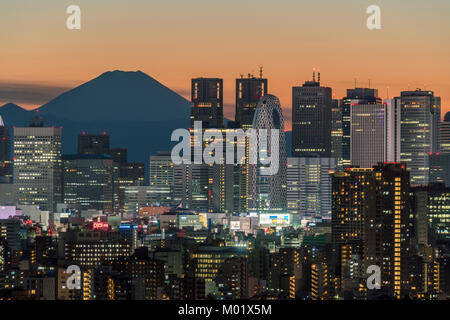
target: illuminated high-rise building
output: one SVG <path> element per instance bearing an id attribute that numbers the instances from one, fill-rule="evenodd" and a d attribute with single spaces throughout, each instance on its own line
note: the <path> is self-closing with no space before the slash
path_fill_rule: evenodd
<path id="1" fill-rule="evenodd" d="M 242 77 L 236 80 L 236 108 L 235 119 L 240 125 L 244 129 L 248 129 L 252 127 L 254 115 L 258 103 L 260 99 L 263 95 L 267 94 L 268 90 L 268 80 L 262 77 L 262 68 L 259 78 L 253 76 L 249 74 L 247 78 Z"/>
<path id="2" fill-rule="evenodd" d="M 331 173 L 336 169 L 337 161 L 335 158 L 290 158 L 287 158 L 287 204 L 289 213 L 295 214 L 302 217 L 325 218 L 331 217 Z"/>
<path id="3" fill-rule="evenodd" d="M 362 88 L 355 88 L 353 89 L 347 89 L 347 96 L 343 98 L 340 105 L 342 117 L 342 130 L 343 134 L 342 139 L 342 148 L 343 166 L 350 166 L 351 154 L 350 138 L 351 132 L 351 100 L 366 100 L 369 102 L 377 102 L 378 93 L 378 89 Z"/>
<path id="4" fill-rule="evenodd" d="M 342 141 L 343 137 L 342 122 L 342 111 L 340 107 L 340 100 L 333 100 L 332 115 L 332 126 L 331 137 L 332 141 L 331 156 L 332 158 L 336 158 L 338 162 L 338 165 L 342 165 Z"/>
<path id="5" fill-rule="evenodd" d="M 79 205 L 81 209 L 85 210 L 90 209 L 101 210 L 105 213 L 110 214 L 114 213 L 113 198 L 114 172 L 113 161 L 109 155 L 103 154 L 82 154 L 78 155 L 65 155 L 62 157 L 63 161 L 64 203 L 71 204 L 75 204 Z"/>
<path id="6" fill-rule="evenodd" d="M 411 185 L 426 185 L 429 181 L 429 154 L 439 152 L 439 140 L 440 136 L 439 129 L 440 125 L 441 101 L 440 97 L 436 97 L 432 91 L 423 91 L 419 89 L 415 91 L 405 91 L 401 93 L 401 161 L 406 163 L 411 173 Z"/>
<path id="7" fill-rule="evenodd" d="M 218 78 L 197 78 L 192 80 L 191 95 L 191 129 L 194 125 L 194 121 L 202 121 L 202 126 L 205 128 L 223 128 L 223 80 Z"/>
<path id="8" fill-rule="evenodd" d="M 52 211 L 56 209 L 56 204 L 62 202 L 62 179 L 61 142 L 62 128 L 46 127 L 43 126 L 43 120 L 37 121 L 33 121 L 30 127 L 14 127 L 14 177 L 15 193 L 18 204 L 31 205 L 38 205 L 41 210 L 47 210 Z"/>
<path id="9" fill-rule="evenodd" d="M 174 200 L 174 164 L 172 160 L 169 152 L 158 152 L 158 155 L 150 157 L 150 189 L 152 197 L 152 202 L 157 203 L 162 206 L 167 206 L 172 204 Z"/>
<path id="10" fill-rule="evenodd" d="M 10 145 L 9 128 L 5 125 L 0 114 L 0 183 L 8 183 L 12 182 L 11 158 L 10 151 Z"/>
<path id="11" fill-rule="evenodd" d="M 351 100 L 351 108 L 350 113 L 351 123 L 350 146 L 350 155 L 351 165 L 364 168 L 369 167 L 377 163 L 386 161 L 387 155 L 387 132 L 386 105 L 381 103 L 381 99 L 377 99 L 377 101 L 372 103 L 367 100 Z"/>
<path id="12" fill-rule="evenodd" d="M 440 152 L 443 153 L 450 153 L 450 112 L 447 112 L 444 117 L 443 121 L 440 124 Z"/>
<path id="13" fill-rule="evenodd" d="M 295 157 L 331 157 L 332 149 L 332 109 L 333 105 L 332 96 L 332 89 L 328 87 L 324 87 L 320 85 L 320 72 L 318 76 L 318 81 L 315 80 L 315 74 L 312 81 L 306 81 L 302 87 L 292 87 L 292 155 Z"/>
<path id="14" fill-rule="evenodd" d="M 338 261 L 341 272 L 352 258 L 363 261 L 366 268 L 371 265 L 378 265 L 381 270 L 381 287 L 389 292 L 392 297 L 402 298 L 407 288 L 408 276 L 407 256 L 410 249 L 411 229 L 409 199 L 409 174 L 404 163 L 396 164 L 391 163 L 387 164 L 379 164 L 371 168 L 349 168 L 345 171 L 338 171 L 333 175 L 332 208 L 332 238 L 335 251 L 338 255 Z"/>
<path id="15" fill-rule="evenodd" d="M 253 129 L 258 132 L 260 142 L 262 133 L 261 129 L 266 130 L 267 138 L 267 155 L 266 159 L 261 159 L 261 144 L 259 144 L 258 152 L 260 156 L 257 160 L 257 164 L 249 164 L 249 176 L 248 209 L 259 212 L 270 211 L 284 211 L 287 209 L 286 196 L 286 148 L 285 143 L 284 120 L 279 99 L 272 95 L 265 95 L 260 100 L 254 118 L 253 125 Z M 278 138 L 279 145 L 277 151 L 271 136 L 271 129 L 278 130 L 279 137 Z M 278 157 L 278 167 L 273 163 L 268 164 L 263 164 L 261 160 L 268 161 L 267 157 Z"/>

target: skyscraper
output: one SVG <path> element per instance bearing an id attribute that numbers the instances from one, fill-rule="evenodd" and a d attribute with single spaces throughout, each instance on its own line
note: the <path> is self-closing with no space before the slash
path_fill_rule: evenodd
<path id="1" fill-rule="evenodd" d="M 450 112 L 447 112 L 444 117 L 443 121 L 440 124 L 440 152 L 443 153 L 450 153 Z"/>
<path id="2" fill-rule="evenodd" d="M 302 87 L 292 87 L 292 155 L 295 157 L 331 157 L 331 153 L 332 145 L 331 141 L 332 121 L 332 89 L 328 87 L 322 87 L 320 84 L 320 72 L 318 76 L 318 81 L 315 81 L 315 73 L 312 81 L 306 81 Z"/>
<path id="3" fill-rule="evenodd" d="M 405 91 L 401 93 L 401 161 L 406 162 L 411 174 L 411 185 L 424 185 L 428 183 L 429 179 L 429 154 L 439 152 L 439 136 L 440 114 L 440 97 L 435 97 L 433 91 L 423 91 L 419 89 L 415 91 Z"/>
<path id="4" fill-rule="evenodd" d="M 333 158 L 290 158 L 287 158 L 287 201 L 288 211 L 293 214 L 300 215 L 301 217 L 326 218 L 331 217 L 331 173 L 336 169 L 337 163 L 337 159 Z"/>
<path id="5" fill-rule="evenodd" d="M 342 151 L 342 141 L 343 137 L 342 120 L 342 111 L 340 105 L 340 100 L 333 100 L 332 115 L 332 125 L 331 138 L 332 140 L 331 157 L 338 159 L 338 165 L 342 165 L 342 158 L 343 160 Z"/>
<path id="6" fill-rule="evenodd" d="M 194 128 L 194 121 L 202 121 L 202 126 L 205 128 L 223 128 L 223 80 L 216 78 L 197 78 L 192 80 L 191 95 L 191 128 Z"/>
<path id="7" fill-rule="evenodd" d="M 412 236 L 410 226 L 409 191 L 409 173 L 406 169 L 405 164 L 386 163 L 377 165 L 372 168 L 349 168 L 345 171 L 338 171 L 333 175 L 332 208 L 332 236 L 334 247 L 339 256 L 338 260 L 341 272 L 349 260 L 357 256 L 363 261 L 365 269 L 371 265 L 378 265 L 381 270 L 381 286 L 394 297 L 399 298 L 403 297 L 408 281 L 408 267 L 407 262 L 408 253 L 411 249 L 409 240 Z"/>
<path id="8" fill-rule="evenodd" d="M 114 213 L 113 202 L 113 196 L 114 174 L 113 161 L 109 155 L 103 154 L 82 154 L 80 155 L 65 155 L 61 158 L 63 159 L 64 203 L 80 205 L 80 208 L 84 210 L 89 209 L 101 210 L 105 213 L 110 214 Z"/>
<path id="9" fill-rule="evenodd" d="M 358 100 L 362 99 L 372 103 L 377 102 L 378 90 L 374 89 L 366 88 L 355 88 L 353 89 L 347 89 L 347 97 L 343 98 L 341 103 L 342 123 L 342 129 L 343 133 L 342 142 L 342 148 L 343 166 L 350 166 L 351 156 L 350 136 L 351 134 L 351 108 L 352 100 Z"/>
<path id="10" fill-rule="evenodd" d="M 10 147 L 9 128 L 5 125 L 1 116 L 0 117 L 0 183 L 10 183 L 12 178 L 11 166 L 10 151 Z"/>
<path id="11" fill-rule="evenodd" d="M 258 104 L 253 123 L 253 128 L 261 134 L 261 129 L 266 129 L 268 134 L 267 152 L 269 157 L 278 157 L 279 166 L 277 172 L 270 172 L 262 171 L 262 169 L 267 169 L 268 166 L 261 163 L 260 157 L 257 164 L 250 164 L 249 173 L 249 190 L 248 194 L 249 198 L 249 210 L 255 210 L 259 212 L 270 211 L 282 211 L 287 209 L 286 196 L 286 148 L 285 143 L 284 120 L 279 99 L 275 96 L 269 94 L 262 97 Z M 271 129 L 275 129 L 279 130 L 279 153 L 277 154 L 271 139 Z M 262 151 L 260 143 L 257 151 Z"/>
<path id="12" fill-rule="evenodd" d="M 351 121 L 350 148 L 351 152 L 350 157 L 352 166 L 357 166 L 367 168 L 377 163 L 386 161 L 387 155 L 387 133 L 386 106 L 380 101 L 371 104 L 368 100 L 351 100 L 351 108 L 350 113 Z"/>
<path id="13" fill-rule="evenodd" d="M 19 204 L 39 205 L 41 210 L 55 210 L 56 204 L 61 202 L 62 198 L 62 181 L 61 142 L 62 128 L 46 127 L 43 126 L 43 119 L 34 119 L 29 127 L 14 127 L 14 181 L 16 198 Z"/>
<path id="14" fill-rule="evenodd" d="M 174 200 L 174 164 L 172 160 L 169 152 L 158 152 L 158 155 L 150 157 L 150 187 L 152 202 L 158 203 L 162 206 L 166 206 L 171 205 Z"/>
<path id="15" fill-rule="evenodd" d="M 247 78 L 242 77 L 236 80 L 236 107 L 235 120 L 240 123 L 240 126 L 244 129 L 248 129 L 252 127 L 254 115 L 257 105 L 259 101 L 262 96 L 267 94 L 268 88 L 268 80 L 262 77 L 262 69 L 259 77 L 259 79 L 249 74 Z"/>
<path id="16" fill-rule="evenodd" d="M 100 134 L 88 134 L 85 133 L 78 135 L 78 154 L 110 154 L 110 141 L 109 137 L 106 133 Z"/>

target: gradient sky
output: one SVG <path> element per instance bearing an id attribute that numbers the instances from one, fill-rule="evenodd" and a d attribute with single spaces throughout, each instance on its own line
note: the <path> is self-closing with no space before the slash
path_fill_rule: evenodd
<path id="1" fill-rule="evenodd" d="M 287 119 L 291 118 L 291 87 L 310 79 L 313 67 L 320 68 L 323 84 L 332 87 L 335 98 L 343 98 L 346 88 L 354 87 L 354 77 L 358 86 L 367 86 L 370 78 L 372 86 L 379 89 L 381 97 L 386 98 L 386 87 L 390 87 L 390 96 L 397 95 L 403 90 L 421 88 L 432 90 L 442 98 L 443 113 L 449 109 L 450 95 L 450 1 L 445 0 L 253 0 L 11 0 L 1 0 L 0 8 L 0 103 L 13 102 L 28 108 L 37 107 L 65 90 L 89 80 L 108 70 L 141 70 L 188 98 L 190 79 L 194 77 L 223 77 L 225 89 L 225 117 L 234 118 L 234 81 L 241 74 L 258 73 L 258 64 L 264 65 L 264 74 L 269 80 L 269 92 L 280 97 Z M 373 4 L 380 5 L 382 12 L 382 30 L 371 31 L 366 28 L 366 8 Z M 66 7 L 74 3 L 81 7 L 81 30 L 67 30 L 66 25 Z"/>

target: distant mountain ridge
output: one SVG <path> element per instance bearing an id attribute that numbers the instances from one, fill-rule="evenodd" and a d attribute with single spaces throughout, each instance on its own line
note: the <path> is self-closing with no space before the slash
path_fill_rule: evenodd
<path id="1" fill-rule="evenodd" d="M 36 111 L 45 119 L 45 125 L 63 126 L 63 154 L 75 153 L 77 148 L 77 136 L 83 132 L 95 134 L 105 132 L 110 135 L 111 147 L 120 147 L 127 148 L 129 161 L 136 161 L 148 163 L 148 158 L 161 150 L 170 150 L 174 144 L 170 140 L 172 131 L 177 128 L 189 128 L 190 102 L 141 71 L 132 72 L 126 71 L 108 71 L 98 77 L 64 93 L 35 110 L 28 111 L 13 103 L 6 104 L 0 108 L 0 114 L 7 126 L 27 126 Z"/>
<path id="2" fill-rule="evenodd" d="M 189 119 L 190 105 L 188 101 L 173 91 L 146 74 L 140 71 L 133 72 L 132 71 L 107 71 L 98 77 L 62 94 L 39 108 L 39 112 L 44 116 L 49 115 L 73 121 L 118 121 L 122 122 L 141 121 L 158 121 L 184 119 Z"/>

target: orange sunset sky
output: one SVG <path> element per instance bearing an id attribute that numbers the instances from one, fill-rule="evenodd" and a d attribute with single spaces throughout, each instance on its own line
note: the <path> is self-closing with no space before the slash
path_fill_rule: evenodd
<path id="1" fill-rule="evenodd" d="M 311 78 L 313 66 L 321 70 L 323 84 L 332 87 L 336 99 L 345 96 L 345 89 L 353 87 L 355 77 L 359 86 L 367 86 L 370 78 L 372 87 L 378 88 L 381 97 L 386 98 L 388 85 L 391 98 L 406 89 L 425 88 L 442 97 L 443 115 L 450 107 L 450 0 L 316 0 L 312 1 L 296 0 L 220 0 L 15 0 L 0 2 L 0 104 L 12 102 L 27 108 L 37 107 L 68 89 L 83 83 L 109 70 L 141 70 L 189 99 L 191 77 L 220 77 L 224 79 L 226 117 L 234 119 L 234 93 L 235 79 L 241 74 L 258 73 L 258 65 L 264 65 L 264 74 L 269 80 L 269 92 L 280 97 L 287 120 L 291 118 L 291 88 Z M 67 30 L 66 25 L 66 9 L 71 3 L 81 7 L 81 30 Z M 371 31 L 366 28 L 366 8 L 374 4 L 380 6 L 382 29 Z"/>

